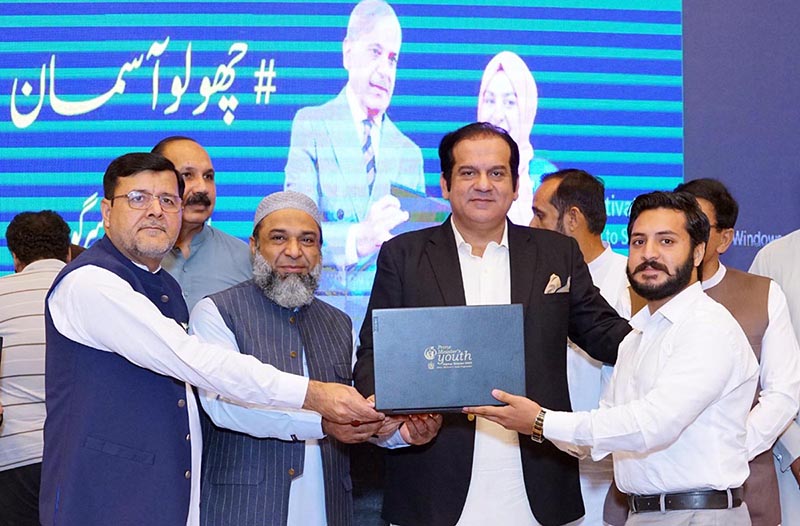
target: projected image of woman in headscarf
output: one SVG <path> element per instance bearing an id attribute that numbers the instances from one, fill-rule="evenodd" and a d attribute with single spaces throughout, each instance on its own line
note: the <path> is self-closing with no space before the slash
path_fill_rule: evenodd
<path id="1" fill-rule="evenodd" d="M 508 215 L 513 223 L 528 226 L 533 216 L 532 210 L 533 190 L 542 174 L 556 171 L 557 167 L 548 161 L 540 158 L 534 158 L 534 150 L 530 139 L 538 104 L 538 91 L 534 78 L 524 61 L 513 52 L 503 51 L 492 58 L 484 70 L 480 87 L 477 114 L 478 120 L 491 123 L 506 130 L 517 143 L 520 149 L 519 182 L 519 197 L 512 205 Z"/>

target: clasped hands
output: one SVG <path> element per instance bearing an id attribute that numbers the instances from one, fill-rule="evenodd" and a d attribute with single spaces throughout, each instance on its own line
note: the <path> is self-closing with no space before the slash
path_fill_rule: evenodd
<path id="1" fill-rule="evenodd" d="M 399 430 L 400 435 L 405 442 L 410 445 L 423 445 L 432 440 L 438 432 L 442 422 L 442 416 L 438 414 L 413 415 L 393 416 L 385 416 L 383 420 L 362 423 L 356 422 L 349 424 L 338 424 L 323 418 L 322 423 L 323 432 L 334 437 L 342 443 L 357 443 L 366 441 L 373 437 L 385 440 Z"/>
<path id="2" fill-rule="evenodd" d="M 414 445 L 425 444 L 435 437 L 442 423 L 442 415 L 431 414 L 400 416 L 387 416 L 374 409 L 374 394 L 365 400 L 352 386 L 335 383 L 326 383 L 310 379 L 303 408 L 315 411 L 323 416 L 323 431 L 346 443 L 362 442 L 373 436 L 385 439 L 399 429 L 401 436 L 406 443 Z"/>

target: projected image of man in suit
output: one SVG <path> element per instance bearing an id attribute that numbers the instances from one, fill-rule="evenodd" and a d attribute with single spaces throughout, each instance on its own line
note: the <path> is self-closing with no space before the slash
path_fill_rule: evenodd
<path id="1" fill-rule="evenodd" d="M 285 170 L 285 189 L 305 193 L 316 202 L 322 214 L 326 241 L 323 251 L 325 265 L 320 288 L 334 304 L 346 310 L 357 323 L 362 319 L 374 273 L 375 255 L 382 243 L 392 237 L 392 229 L 409 219 L 409 214 L 401 208 L 399 200 L 390 194 L 392 185 L 398 185 L 420 193 L 426 192 L 421 150 L 396 127 L 386 113 L 393 95 L 402 38 L 400 24 L 392 7 L 382 0 L 363 0 L 352 10 L 342 48 L 342 63 L 348 74 L 348 82 L 336 97 L 322 105 L 300 109 L 293 120 L 289 153 Z"/>

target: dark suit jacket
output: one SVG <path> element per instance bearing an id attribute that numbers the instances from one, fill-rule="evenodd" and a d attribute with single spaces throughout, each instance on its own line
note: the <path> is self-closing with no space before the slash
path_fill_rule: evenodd
<path id="1" fill-rule="evenodd" d="M 568 336 L 596 359 L 613 364 L 616 360 L 618 344 L 630 330 L 629 325 L 608 305 L 594 286 L 577 244 L 574 240 L 553 232 L 517 226 L 508 222 L 511 277 L 511 302 L 524 305 L 525 352 L 527 396 L 549 409 L 570 411 L 566 371 L 565 343 Z M 428 445 L 388 451 L 386 462 L 386 479 L 383 515 L 386 520 L 402 525 L 453 526 L 460 516 L 465 502 L 472 470 L 475 424 L 462 414 L 446 414 L 439 435 Z M 356 386 L 364 396 L 374 393 L 371 310 L 383 308 L 464 305 L 465 299 L 456 244 L 450 220 L 442 225 L 401 235 L 383 245 L 378 258 L 378 267 L 366 319 L 361 331 L 357 362 L 354 375 Z M 524 477 L 530 504 L 536 520 L 546 526 L 566 523 L 577 519 L 584 514 L 579 484 L 577 461 L 548 442 L 538 444 L 521 434 L 519 438 Z M 543 294 L 552 274 L 557 274 L 564 284 L 570 277 L 569 293 Z"/>

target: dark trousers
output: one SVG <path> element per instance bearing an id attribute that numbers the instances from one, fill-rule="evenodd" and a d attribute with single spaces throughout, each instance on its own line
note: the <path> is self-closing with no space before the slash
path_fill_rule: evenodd
<path id="1" fill-rule="evenodd" d="M 40 525 L 39 518 L 38 505 L 41 474 L 41 462 L 0 472 L 0 526 L 36 526 Z"/>

